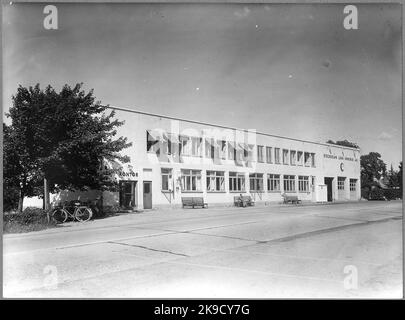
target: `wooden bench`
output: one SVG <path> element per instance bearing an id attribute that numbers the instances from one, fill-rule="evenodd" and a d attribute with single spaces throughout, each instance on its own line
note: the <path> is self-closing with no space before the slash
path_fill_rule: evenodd
<path id="1" fill-rule="evenodd" d="M 252 196 L 235 196 L 234 199 L 234 204 L 235 206 L 239 206 L 246 207 L 247 205 L 252 206 L 254 205 L 254 200 L 250 197 Z"/>
<path id="2" fill-rule="evenodd" d="M 182 206 L 183 208 L 187 206 L 190 207 L 194 208 L 197 207 L 208 208 L 208 204 L 204 202 L 204 201 L 203 197 L 182 197 Z"/>
<path id="3" fill-rule="evenodd" d="M 287 203 L 296 204 L 301 203 L 301 200 L 297 197 L 299 196 L 291 195 L 283 195 L 284 200 L 284 204 L 289 204 Z"/>

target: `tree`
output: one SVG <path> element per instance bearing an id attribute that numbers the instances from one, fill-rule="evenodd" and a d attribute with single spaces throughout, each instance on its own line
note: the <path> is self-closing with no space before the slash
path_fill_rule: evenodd
<path id="1" fill-rule="evenodd" d="M 360 157 L 361 175 L 361 183 L 362 187 L 371 187 L 374 183 L 374 179 L 378 180 L 382 177 L 386 177 L 386 165 L 382 159 L 380 154 L 376 152 L 371 152 L 367 155 L 363 155 Z"/>
<path id="2" fill-rule="evenodd" d="M 351 142 L 347 140 L 343 140 L 334 142 L 333 140 L 328 140 L 327 143 L 332 144 L 344 146 L 354 148 L 359 149 L 359 145 L 358 147 L 357 143 Z"/>
<path id="3" fill-rule="evenodd" d="M 114 140 L 116 129 L 124 123 L 114 119 L 114 110 L 108 114 L 104 113 L 108 106 L 103 106 L 93 97 L 93 89 L 86 93 L 82 90 L 82 84 L 77 84 L 72 88 L 66 84 L 58 94 L 50 85 L 45 90 L 41 90 L 39 84 L 35 86 L 27 88 L 19 86 L 16 94 L 12 97 L 13 105 L 7 115 L 12 121 L 11 126 L 2 126 L 5 137 L 5 157 L 7 168 L 5 175 L 10 182 L 10 186 L 18 187 L 20 192 L 20 202 L 19 209 L 21 210 L 24 196 L 45 195 L 40 187 L 45 178 L 48 183 L 49 191 L 53 192 L 64 189 L 76 190 L 99 189 L 103 190 L 114 188 L 114 183 L 101 173 L 99 169 L 103 159 L 113 160 L 117 159 L 123 162 L 128 162 L 129 158 L 119 154 L 124 149 L 131 145 L 124 136 Z"/>
<path id="4" fill-rule="evenodd" d="M 403 184 L 403 171 L 402 160 L 399 165 L 398 178 L 399 185 L 401 194 L 402 196 Z"/>
<path id="5" fill-rule="evenodd" d="M 388 187 L 392 188 L 396 188 L 400 187 L 399 172 L 394 170 L 392 164 L 391 165 L 389 172 L 388 170 L 387 177 L 388 183 Z"/>

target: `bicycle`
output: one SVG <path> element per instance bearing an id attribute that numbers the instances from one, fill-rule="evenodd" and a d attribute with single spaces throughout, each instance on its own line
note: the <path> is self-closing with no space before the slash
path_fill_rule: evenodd
<path id="1" fill-rule="evenodd" d="M 80 222 L 84 222 L 89 221 L 92 217 L 93 213 L 91 209 L 91 208 L 81 204 L 80 202 L 75 202 L 74 201 L 73 206 L 68 206 L 65 205 L 61 207 L 54 209 L 51 214 L 52 219 L 58 223 L 62 223 L 66 222 L 69 217 L 74 221 L 75 220 L 79 221 Z M 67 208 L 71 208 L 75 208 L 72 214 Z"/>

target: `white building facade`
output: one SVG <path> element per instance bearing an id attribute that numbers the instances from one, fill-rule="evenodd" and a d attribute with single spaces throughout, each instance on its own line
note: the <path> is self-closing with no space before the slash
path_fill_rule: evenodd
<path id="1" fill-rule="evenodd" d="M 235 196 L 250 195 L 258 205 L 283 202 L 283 194 L 296 196 L 303 202 L 313 202 L 356 201 L 360 200 L 360 150 L 352 148 L 283 137 L 247 130 L 238 129 L 118 108 L 114 108 L 118 119 L 125 120 L 125 124 L 119 129 L 118 134 L 126 136 L 133 146 L 123 151 L 131 158 L 130 163 L 122 165 L 104 162 L 102 170 L 109 170 L 119 184 L 119 191 L 115 192 L 104 191 L 76 192 L 63 192 L 56 197 L 55 201 L 78 199 L 90 201 L 99 196 L 104 207 L 117 206 L 129 209 L 148 209 L 162 207 L 181 207 L 181 197 L 203 197 L 208 206 L 233 206 Z"/>

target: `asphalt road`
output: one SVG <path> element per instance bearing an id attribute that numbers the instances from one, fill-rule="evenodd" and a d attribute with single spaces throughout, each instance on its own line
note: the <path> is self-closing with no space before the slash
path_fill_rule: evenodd
<path id="1" fill-rule="evenodd" d="M 402 203 L 397 201 L 308 206 L 277 206 L 238 208 L 159 210 L 135 214 L 130 214 L 82 223 L 68 223 L 59 228 L 24 234 L 5 235 L 3 239 L 3 296 L 8 297 L 36 297 L 139 298 L 339 298 L 402 298 Z"/>

